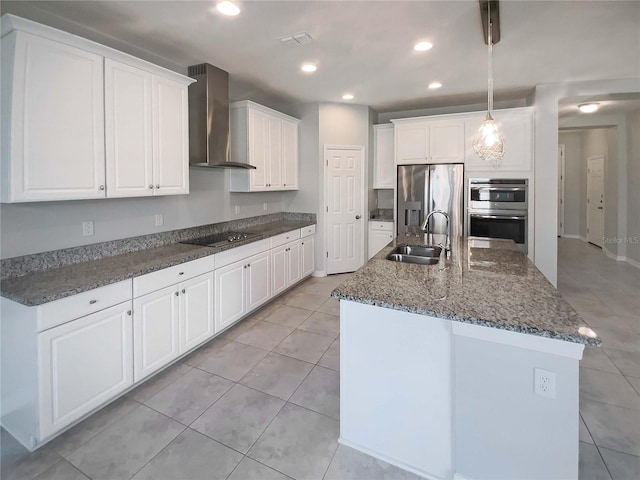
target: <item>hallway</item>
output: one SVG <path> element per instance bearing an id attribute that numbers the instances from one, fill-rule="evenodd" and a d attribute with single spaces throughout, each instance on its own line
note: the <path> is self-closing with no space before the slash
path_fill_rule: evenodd
<path id="1" fill-rule="evenodd" d="M 577 239 L 560 238 L 558 244 L 558 289 L 602 339 L 602 348 L 586 347 L 580 367 L 580 480 L 600 479 L 625 480 L 640 478 L 640 314 L 640 269 L 609 258 L 597 247 Z"/>

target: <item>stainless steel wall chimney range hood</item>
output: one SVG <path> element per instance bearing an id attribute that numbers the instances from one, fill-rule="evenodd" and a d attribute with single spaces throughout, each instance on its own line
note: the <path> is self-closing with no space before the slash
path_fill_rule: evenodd
<path id="1" fill-rule="evenodd" d="M 197 80 L 188 87 L 189 101 L 189 161 L 191 166 L 213 168 L 227 168 L 256 169 L 254 165 L 230 161 L 229 134 L 229 73 L 207 63 L 188 67 L 188 75 Z"/>

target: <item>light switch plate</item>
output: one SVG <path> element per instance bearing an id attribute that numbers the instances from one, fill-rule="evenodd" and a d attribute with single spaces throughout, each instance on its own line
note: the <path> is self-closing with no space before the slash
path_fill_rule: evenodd
<path id="1" fill-rule="evenodd" d="M 92 221 L 84 221 L 83 223 L 82 221 L 82 226 L 83 236 L 93 236 L 94 234 L 94 222 Z"/>
<path id="2" fill-rule="evenodd" d="M 162 214 L 156 214 L 155 217 L 155 226 L 158 227 L 163 226 L 164 223 Z"/>

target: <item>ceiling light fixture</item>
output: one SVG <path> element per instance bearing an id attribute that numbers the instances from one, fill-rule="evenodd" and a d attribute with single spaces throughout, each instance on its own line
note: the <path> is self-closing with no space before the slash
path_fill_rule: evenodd
<path id="1" fill-rule="evenodd" d="M 487 2 L 488 13 L 487 17 L 488 27 L 488 108 L 486 117 L 479 129 L 473 144 L 473 148 L 475 152 L 481 160 L 490 161 L 500 160 L 504 154 L 504 140 L 491 114 L 493 107 L 493 74 L 492 53 L 493 43 L 492 32 L 493 24 L 491 18 L 491 6 L 492 0 Z M 480 8 L 483 8 L 481 3 Z"/>
<path id="2" fill-rule="evenodd" d="M 579 110 L 583 113 L 592 113 L 596 112 L 599 108 L 599 104 L 597 103 L 589 103 L 585 104 L 582 104 L 578 105 Z"/>
<path id="3" fill-rule="evenodd" d="M 419 51 L 425 51 L 430 50 L 433 46 L 433 44 L 429 42 L 423 41 L 416 43 L 414 47 L 414 50 Z"/>
<path id="4" fill-rule="evenodd" d="M 442 87 L 443 86 L 442 83 L 438 82 L 433 82 L 428 85 L 429 90 L 430 89 L 438 89 Z"/>
<path id="5" fill-rule="evenodd" d="M 224 0 L 217 3 L 216 8 L 221 14 L 228 16 L 237 16 L 240 12 L 240 8 L 233 2 L 229 0 Z"/>
<path id="6" fill-rule="evenodd" d="M 309 63 L 306 63 L 301 66 L 301 70 L 304 72 L 309 73 L 315 72 L 317 70 L 317 66 L 313 64 Z"/>
<path id="7" fill-rule="evenodd" d="M 342 98 L 345 100 L 350 100 L 354 99 L 354 95 L 349 93 L 347 93 L 342 96 Z"/>

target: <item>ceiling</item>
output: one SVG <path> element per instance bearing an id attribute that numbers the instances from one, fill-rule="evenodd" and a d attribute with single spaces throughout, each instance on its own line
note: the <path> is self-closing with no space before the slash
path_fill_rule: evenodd
<path id="1" fill-rule="evenodd" d="M 355 95 L 354 103 L 369 105 L 379 112 L 407 109 L 478 103 L 486 100 L 487 52 L 483 39 L 478 1 L 245 1 L 240 2 L 242 12 L 236 17 L 224 17 L 215 12 L 213 1 L 60 1 L 2 2 L 2 10 L 53 25 L 78 25 L 76 32 L 93 32 L 100 38 L 115 39 L 110 45 L 121 49 L 125 44 L 156 57 L 161 57 L 177 69 L 206 61 L 230 72 L 232 100 L 248 98 L 259 89 L 291 102 L 342 102 L 342 93 L 349 92 Z M 501 0 L 500 7 L 502 40 L 494 47 L 496 101 L 527 97 L 536 84 L 640 77 L 640 1 L 509 1 Z M 313 43 L 292 47 L 283 46 L 277 38 L 302 31 L 309 32 Z M 427 52 L 415 52 L 412 45 L 420 40 L 428 40 L 435 46 Z M 319 69 L 313 74 L 304 74 L 298 67 L 308 61 L 316 63 Z M 427 84 L 436 80 L 444 84 L 440 90 L 427 90 Z"/>
<path id="2" fill-rule="evenodd" d="M 564 120 L 572 118 L 587 118 L 592 115 L 612 115 L 625 114 L 640 109 L 640 92 L 638 93 L 596 95 L 565 98 L 559 101 L 558 115 L 560 119 Z M 597 112 L 590 114 L 581 113 L 578 109 L 578 105 L 586 103 L 598 103 L 599 105 Z"/>

